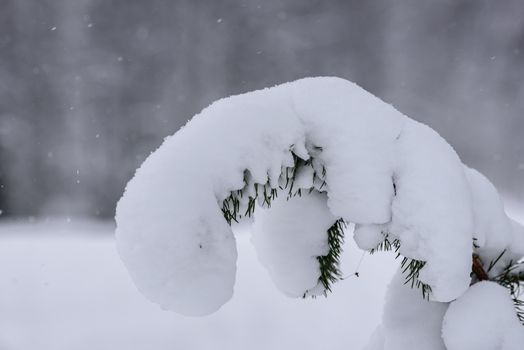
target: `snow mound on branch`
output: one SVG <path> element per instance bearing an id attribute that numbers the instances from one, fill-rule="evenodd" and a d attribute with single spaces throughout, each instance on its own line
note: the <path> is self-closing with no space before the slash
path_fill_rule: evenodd
<path id="1" fill-rule="evenodd" d="M 354 239 L 356 243 L 361 249 L 366 250 L 371 250 L 375 248 L 384 240 L 385 236 L 384 232 L 387 232 L 388 225 L 379 225 L 369 224 L 367 225 L 356 225 L 354 232 Z"/>
<path id="2" fill-rule="evenodd" d="M 479 282 L 468 289 L 466 293 L 458 299 L 451 303 L 445 315 L 442 331 L 444 341 L 448 350 L 491 350 L 495 349 L 508 350 L 519 350 L 523 348 L 524 342 L 524 329 L 517 319 L 514 307 L 507 289 L 493 282 Z"/>
<path id="3" fill-rule="evenodd" d="M 483 247 L 488 247 L 499 252 L 508 247 L 511 242 L 512 236 L 512 230 L 510 221 L 505 212 L 503 204 L 497 190 L 487 178 L 474 169 L 465 167 L 465 171 L 471 188 L 473 203 L 475 223 L 475 235 L 476 245 Z"/>
<path id="4" fill-rule="evenodd" d="M 524 257 L 524 230 L 520 224 L 509 218 L 505 212 L 503 203 L 494 185 L 483 175 L 471 168 L 465 167 L 465 172 L 468 178 L 472 194 L 474 214 L 475 232 L 474 237 L 477 248 L 477 252 L 481 257 L 484 262 L 494 261 L 500 256 L 499 260 L 489 273 L 491 277 L 497 276 L 511 261 L 515 262 Z"/>
<path id="5" fill-rule="evenodd" d="M 301 297 L 305 295 L 319 295 L 324 293 L 324 288 L 318 281 L 320 274 L 319 262 L 316 257 L 327 255 L 329 251 L 327 236 L 327 231 L 337 219 L 328 211 L 326 195 L 316 192 L 300 196 L 296 196 L 287 201 L 282 196 L 273 202 L 270 209 L 259 209 L 255 214 L 252 241 L 256 249 L 259 259 L 267 269 L 275 285 L 284 293 L 293 297 Z"/>
<path id="6" fill-rule="evenodd" d="M 395 172 L 397 195 L 392 204 L 392 221 L 390 225 L 390 231 L 401 240 L 400 254 L 426 262 L 426 266 L 421 271 L 419 279 L 425 283 L 430 285 L 432 289 L 431 299 L 444 302 L 452 300 L 464 292 L 468 286 L 471 263 L 473 220 L 469 187 L 462 169 L 462 164 L 453 150 L 435 131 L 420 123 L 412 121 L 407 123 L 397 143 L 397 161 Z"/>
<path id="7" fill-rule="evenodd" d="M 461 295 L 468 288 L 472 252 L 473 214 L 467 182 L 461 162 L 451 147 L 436 132 L 404 116 L 393 108 L 351 82 L 336 78 L 307 78 L 290 83 L 217 101 L 197 115 L 147 159 L 130 182 L 117 207 L 117 246 L 120 254 L 138 288 L 153 301 L 168 309 L 191 315 L 201 315 L 214 312 L 232 296 L 235 278 L 236 250 L 234 237 L 221 212 L 222 203 L 233 192 L 258 183 L 265 190 L 277 189 L 283 169 L 293 165 L 294 156 L 306 160 L 313 158 L 313 167 L 324 170 L 329 210 L 333 216 L 360 225 L 387 225 L 389 235 L 402 241 L 402 254 L 426 262 L 419 279 L 431 286 L 434 300 L 449 301 Z M 246 202 L 241 202 L 240 213 L 246 212 Z M 360 234 L 371 231 L 363 229 Z"/>

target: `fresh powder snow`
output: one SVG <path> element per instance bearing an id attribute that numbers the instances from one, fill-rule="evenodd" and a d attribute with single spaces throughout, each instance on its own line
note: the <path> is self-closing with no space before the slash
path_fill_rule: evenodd
<path id="1" fill-rule="evenodd" d="M 327 229 L 337 220 L 355 224 L 354 239 L 361 249 L 371 250 L 386 239 L 400 242 L 399 254 L 424 263 L 417 280 L 430 286 L 429 301 L 422 298 L 420 291 L 405 284 L 405 277 L 399 272 L 391 284 L 381 325 L 370 342 L 369 349 L 403 349 L 409 346 L 430 349 L 459 349 L 462 345 L 448 329 L 456 318 L 453 310 L 469 310 L 460 306 L 487 283 L 471 286 L 472 253 L 478 254 L 486 264 L 505 252 L 490 273 L 494 276 L 510 262 L 524 256 L 524 231 L 521 225 L 508 217 L 493 185 L 479 173 L 464 166 L 452 147 L 432 129 L 409 118 L 353 83 L 339 78 L 320 77 L 305 79 L 219 100 L 197 115 L 147 159 L 130 182 L 117 206 L 116 233 L 118 251 L 139 290 L 164 308 L 188 315 L 205 315 L 215 312 L 232 297 L 235 283 L 237 253 L 235 239 L 228 221 L 244 220 L 254 209 L 254 231 L 252 240 L 260 260 L 279 289 L 289 296 L 319 295 L 325 291 L 319 282 L 320 269 L 317 258 L 329 253 Z M 522 335 L 523 330 L 507 320 L 508 331 L 498 338 L 498 346 L 516 350 L 513 341 Z M 287 173 L 298 161 L 304 164 L 293 176 L 295 190 L 304 189 L 298 196 L 287 189 Z M 231 198 L 235 216 L 224 216 L 223 205 Z M 489 302 L 503 299 L 499 292 L 481 294 Z M 507 306 L 503 316 L 517 320 L 514 308 Z M 509 300 L 507 290 L 497 286 Z M 255 211 L 252 197 L 259 201 Z M 444 338 L 440 334 L 444 318 Z"/>
<path id="2" fill-rule="evenodd" d="M 515 311 L 512 301 L 509 296 L 507 289 L 493 282 L 479 282 L 470 287 L 466 293 L 458 299 L 451 303 L 444 317 L 442 336 L 448 350 L 490 350 L 494 349 L 507 350 L 518 350 L 524 347 L 524 330 L 515 315 Z"/>
<path id="3" fill-rule="evenodd" d="M 317 281 L 320 271 L 316 256 L 327 256 L 329 248 L 326 239 L 326 232 L 336 219 L 329 211 L 326 203 L 327 199 L 326 195 L 312 192 L 311 195 L 295 196 L 288 201 L 282 196 L 277 199 L 269 209 L 256 210 L 252 241 L 257 251 L 259 259 L 267 269 L 275 285 L 283 292 L 292 297 L 301 297 L 305 295 L 318 295 L 324 293 L 324 287 Z"/>

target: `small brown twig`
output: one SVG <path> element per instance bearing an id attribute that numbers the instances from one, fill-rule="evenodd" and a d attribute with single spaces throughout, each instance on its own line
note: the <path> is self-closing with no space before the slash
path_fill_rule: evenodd
<path id="1" fill-rule="evenodd" d="M 472 270 L 474 274 L 475 274 L 479 281 L 484 281 L 489 280 L 489 277 L 487 273 L 483 268 L 483 264 L 480 258 L 477 254 L 473 254 L 472 257 Z"/>

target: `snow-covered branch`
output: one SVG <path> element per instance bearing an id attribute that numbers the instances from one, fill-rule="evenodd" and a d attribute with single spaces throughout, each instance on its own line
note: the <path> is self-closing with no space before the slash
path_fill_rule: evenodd
<path id="1" fill-rule="evenodd" d="M 403 258 L 413 284 L 424 286 L 432 302 L 447 303 L 461 297 L 471 285 L 472 253 L 478 254 L 482 261 L 494 261 L 504 249 L 508 252 L 489 269 L 490 277 L 498 275 L 510 261 L 516 261 L 524 255 L 524 233 L 505 214 L 497 192 L 488 180 L 477 172 L 464 166 L 451 146 L 430 128 L 407 117 L 351 82 L 336 78 L 308 78 L 266 89 L 228 98 L 216 102 L 196 116 L 148 158 L 130 182 L 117 208 L 117 240 L 119 252 L 139 289 L 153 301 L 168 309 L 190 315 L 202 315 L 214 312 L 232 296 L 236 269 L 236 245 L 230 224 L 255 214 L 254 241 L 260 258 L 281 290 L 292 296 L 317 295 L 326 291 L 337 278 L 338 246 L 342 229 L 330 234 L 329 230 L 346 222 L 355 223 L 354 239 L 362 249 L 369 250 L 395 242 L 395 248 Z"/>

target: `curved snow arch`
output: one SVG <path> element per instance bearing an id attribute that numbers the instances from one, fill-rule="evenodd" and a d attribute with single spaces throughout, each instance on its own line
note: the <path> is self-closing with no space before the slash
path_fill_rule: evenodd
<path id="1" fill-rule="evenodd" d="M 362 248 L 371 249 L 384 239 L 383 230 L 401 242 L 400 254 L 426 263 L 419 275 L 420 280 L 432 288 L 431 300 L 450 301 L 463 294 L 470 282 L 473 224 L 473 212 L 468 184 L 460 159 L 451 147 L 432 129 L 408 118 L 355 84 L 342 79 L 321 77 L 304 79 L 270 88 L 231 97 L 217 101 L 197 115 L 147 159 L 130 182 L 117 207 L 117 244 L 119 252 L 138 288 L 153 301 L 165 308 L 189 315 L 201 315 L 213 312 L 232 297 L 237 257 L 234 236 L 221 211 L 222 202 L 233 192 L 244 188 L 244 171 L 248 170 L 253 182 L 276 188 L 283 168 L 290 165 L 294 154 L 306 161 L 316 149 L 315 157 L 325 168 L 329 211 L 335 216 L 357 224 L 355 239 Z"/>

